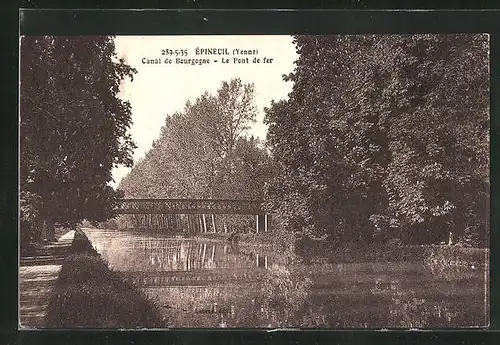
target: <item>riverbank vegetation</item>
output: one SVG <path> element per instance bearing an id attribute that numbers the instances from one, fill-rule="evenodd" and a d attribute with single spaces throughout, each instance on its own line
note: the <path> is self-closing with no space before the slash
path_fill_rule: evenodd
<path id="1" fill-rule="evenodd" d="M 143 328 L 166 327 L 166 321 L 161 315 L 160 307 L 148 299 L 146 295 L 121 277 L 119 272 L 111 271 L 104 260 L 94 249 L 84 233 L 79 229 L 75 235 L 69 255 L 65 258 L 49 304 L 46 319 L 46 328 Z"/>
<path id="2" fill-rule="evenodd" d="M 460 266 L 477 269 L 484 269 L 485 265 L 488 261 L 489 250 L 486 248 L 480 248 L 457 246 L 427 245 L 389 245 L 382 243 L 375 243 L 367 245 L 361 245 L 357 243 L 346 243 L 334 247 L 326 246 L 321 242 L 317 245 L 313 247 L 309 245 L 305 246 L 298 241 L 296 253 L 307 262 L 314 263 L 353 263 L 362 262 L 381 263 L 386 262 L 397 263 L 406 262 L 421 263 L 431 267 L 439 267 L 443 268 L 456 266 Z"/>

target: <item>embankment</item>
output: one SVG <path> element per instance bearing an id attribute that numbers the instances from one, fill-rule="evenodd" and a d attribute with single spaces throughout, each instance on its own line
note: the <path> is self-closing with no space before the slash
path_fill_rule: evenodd
<path id="1" fill-rule="evenodd" d="M 69 254 L 63 262 L 61 270 L 48 306 L 48 311 L 45 322 L 47 328 L 154 328 L 166 326 L 166 320 L 161 317 L 160 308 L 143 293 L 130 283 L 125 281 L 119 273 L 110 269 L 105 261 L 95 250 L 83 231 L 77 229 Z"/>
<path id="2" fill-rule="evenodd" d="M 298 245 L 298 255 L 304 258 L 311 263 L 363 263 L 406 262 L 421 263 L 427 266 L 443 269 L 455 267 L 474 267 L 474 269 L 484 268 L 488 260 L 489 251 L 485 248 L 471 248 L 459 246 L 427 245 L 401 246 L 392 246 L 385 244 L 373 244 L 361 245 L 354 243 L 344 243 L 335 245 L 331 244 L 311 241 L 303 242 Z"/>

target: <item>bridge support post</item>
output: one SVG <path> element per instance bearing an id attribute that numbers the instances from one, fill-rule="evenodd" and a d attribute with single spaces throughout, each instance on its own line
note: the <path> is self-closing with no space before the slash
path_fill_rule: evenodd
<path id="1" fill-rule="evenodd" d="M 271 220 L 271 215 L 266 214 L 264 217 L 264 231 L 267 232 L 270 230 Z"/>
<path id="2" fill-rule="evenodd" d="M 216 230 L 215 215 L 214 214 L 210 215 L 212 216 L 212 223 L 213 231 L 214 233 L 218 232 Z"/>
<path id="3" fill-rule="evenodd" d="M 206 233 L 207 231 L 206 217 L 204 213 L 202 216 L 203 224 L 203 232 Z"/>
<path id="4" fill-rule="evenodd" d="M 265 214 L 263 215 L 256 215 L 256 233 L 262 232 L 267 232 L 269 228 L 269 218 L 271 218 L 267 215 Z"/>
<path id="5" fill-rule="evenodd" d="M 204 266 L 206 251 L 206 243 L 203 244 L 203 249 L 201 261 L 201 268 L 202 268 L 206 267 Z"/>

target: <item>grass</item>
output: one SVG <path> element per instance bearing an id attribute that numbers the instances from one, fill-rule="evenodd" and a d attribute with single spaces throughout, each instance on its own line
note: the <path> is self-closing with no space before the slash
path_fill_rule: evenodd
<path id="1" fill-rule="evenodd" d="M 443 266 L 464 265 L 473 265 L 477 268 L 484 268 L 485 256 L 487 253 L 487 249 L 479 248 L 470 248 L 458 246 L 426 245 L 416 245 L 412 246 L 402 245 L 373 244 L 361 245 L 354 243 L 344 243 L 335 245 L 321 242 L 309 241 L 299 244 L 299 256 L 305 259 L 306 262 L 315 263 L 366 263 L 409 262 L 439 265 Z"/>
<path id="2" fill-rule="evenodd" d="M 70 250 L 71 254 L 65 258 L 48 307 L 48 311 L 45 322 L 47 328 L 156 328 L 165 326 L 165 321 L 160 312 L 160 307 L 148 299 L 146 294 L 137 289 L 134 285 L 124 280 L 118 272 L 110 270 L 107 264 L 93 248 L 90 242 L 82 231 L 77 231 Z"/>

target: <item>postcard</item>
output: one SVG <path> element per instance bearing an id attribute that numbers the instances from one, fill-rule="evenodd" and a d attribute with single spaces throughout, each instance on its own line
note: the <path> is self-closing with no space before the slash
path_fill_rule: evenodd
<path id="1" fill-rule="evenodd" d="M 393 329 L 484 328 L 489 326 L 489 197 L 490 42 L 488 34 L 425 34 L 275 35 L 134 35 L 94 36 L 25 35 L 20 37 L 20 208 L 19 329 L 163 329 L 180 328 Z"/>

